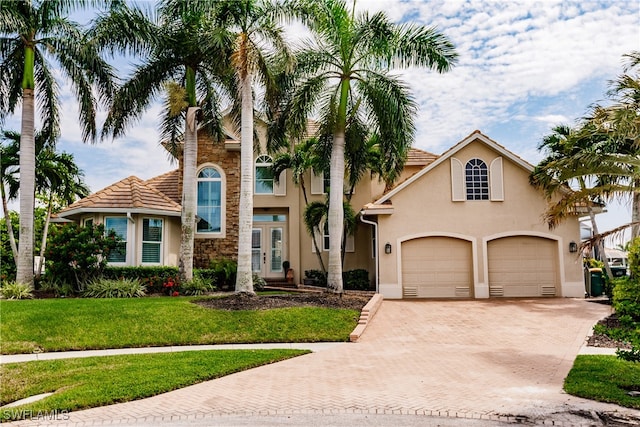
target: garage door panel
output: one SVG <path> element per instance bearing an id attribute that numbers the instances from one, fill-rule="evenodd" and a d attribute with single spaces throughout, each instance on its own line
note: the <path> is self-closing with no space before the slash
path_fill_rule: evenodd
<path id="1" fill-rule="evenodd" d="M 426 237 L 408 241 L 402 243 L 402 265 L 403 297 L 408 298 L 446 298 L 471 297 L 472 282 L 471 243 L 463 240 L 443 237 Z"/>
<path id="2" fill-rule="evenodd" d="M 553 240 L 530 236 L 515 236 L 495 240 L 488 243 L 489 284 L 490 290 L 490 296 L 521 297 L 553 296 L 559 288 L 559 270 L 557 250 L 557 242 Z"/>

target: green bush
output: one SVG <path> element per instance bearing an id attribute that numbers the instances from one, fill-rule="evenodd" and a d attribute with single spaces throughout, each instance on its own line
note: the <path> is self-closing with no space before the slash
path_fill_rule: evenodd
<path id="1" fill-rule="evenodd" d="M 368 290 L 370 286 L 370 283 L 368 271 L 363 269 L 356 269 L 343 272 L 343 286 L 345 290 Z"/>
<path id="2" fill-rule="evenodd" d="M 215 289 L 215 286 L 207 279 L 203 278 L 195 273 L 192 280 L 181 284 L 179 288 L 184 295 L 202 295 Z"/>
<path id="3" fill-rule="evenodd" d="M 327 286 L 327 275 L 321 271 L 319 270 L 312 269 L 310 270 L 305 270 L 305 277 L 309 279 L 313 279 L 315 281 L 315 285 L 325 287 Z"/>
<path id="4" fill-rule="evenodd" d="M 113 231 L 105 234 L 105 230 L 103 224 L 82 226 L 75 224 L 67 224 L 57 227 L 52 227 L 49 236 L 49 242 L 45 254 L 47 267 L 46 276 L 74 286 L 75 291 L 83 291 L 86 284 L 100 278 L 107 264 L 107 260 L 110 252 L 118 247 L 120 239 Z"/>
<path id="5" fill-rule="evenodd" d="M 253 285 L 254 291 L 263 291 L 266 285 L 266 281 L 261 277 L 257 274 L 253 273 Z"/>
<path id="6" fill-rule="evenodd" d="M 127 279 L 134 279 L 140 281 L 146 288 L 148 293 L 156 293 L 167 292 L 164 286 L 170 279 L 176 283 L 179 272 L 178 267 L 164 266 L 143 267 L 135 266 L 119 267 L 109 266 L 104 269 L 103 278 L 116 279 L 122 278 Z"/>
<path id="7" fill-rule="evenodd" d="M 86 289 L 82 294 L 83 297 L 96 298 L 127 298 L 142 297 L 146 295 L 145 288 L 139 281 L 131 279 L 107 279 L 103 278 L 94 281 L 87 284 Z"/>
<path id="8" fill-rule="evenodd" d="M 635 278 L 633 279 L 624 277 L 615 281 L 615 286 L 613 290 L 613 307 L 619 318 L 627 316 L 635 322 L 640 321 L 640 277 Z"/>
<path id="9" fill-rule="evenodd" d="M 4 299 L 28 299 L 33 298 L 32 290 L 30 286 L 25 284 L 13 282 L 9 282 L 3 281 L 0 287 L 0 297 Z"/>
<path id="10" fill-rule="evenodd" d="M 235 286 L 237 271 L 237 262 L 230 259 L 221 258 L 210 261 L 210 269 L 214 271 L 215 278 L 215 282 L 218 288 L 222 290 L 226 290 L 233 289 Z"/>

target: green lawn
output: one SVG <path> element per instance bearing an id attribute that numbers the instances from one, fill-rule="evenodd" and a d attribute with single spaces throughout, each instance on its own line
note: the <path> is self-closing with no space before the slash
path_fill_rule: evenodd
<path id="1" fill-rule="evenodd" d="M 56 351 L 197 344 L 283 342 L 304 342 L 347 341 L 350 333 L 357 324 L 359 311 L 349 310 L 308 307 L 247 311 L 227 311 L 208 309 L 189 302 L 195 298 L 184 297 L 170 298 L 159 297 L 153 298 L 118 299 L 72 299 L 0 300 L 0 353 L 5 354 L 30 353 L 34 351 Z"/>
<path id="2" fill-rule="evenodd" d="M 28 397 L 49 392 L 55 393 L 39 401 L 13 408 L 4 408 L 0 413 L 0 421 L 35 417 L 39 413 L 53 415 L 61 420 L 70 411 L 141 399 L 233 373 L 308 353 L 302 350 L 221 350 L 217 351 L 198 351 L 136 355 L 126 355 L 41 361 L 0 365 L 0 406 Z"/>
<path id="3" fill-rule="evenodd" d="M 567 393 L 592 400 L 617 404 L 626 407 L 640 409 L 640 398 L 627 395 L 630 390 L 640 391 L 640 363 L 621 360 L 615 356 L 595 355 L 579 355 L 576 359 L 572 368 L 564 383 L 564 388 Z"/>

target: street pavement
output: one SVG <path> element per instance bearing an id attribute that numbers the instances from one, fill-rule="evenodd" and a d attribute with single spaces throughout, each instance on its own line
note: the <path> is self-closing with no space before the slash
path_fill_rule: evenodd
<path id="1" fill-rule="evenodd" d="M 578 398 L 564 393 L 562 384 L 594 323 L 610 313 L 610 307 L 580 299 L 553 298 L 549 299 L 527 299 L 384 301 L 358 342 L 324 347 L 314 353 L 231 375 L 146 399 L 59 415 L 57 420 L 35 419 L 8 424 L 19 426 L 57 425 L 81 426 L 124 425 L 151 426 L 244 426 L 250 425 L 281 426 L 297 425 L 310 426 L 494 426 L 511 424 L 577 426 L 620 425 L 640 425 L 640 411 Z"/>

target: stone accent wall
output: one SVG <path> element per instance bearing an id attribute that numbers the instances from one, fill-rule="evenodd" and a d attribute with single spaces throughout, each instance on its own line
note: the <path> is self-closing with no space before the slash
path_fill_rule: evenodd
<path id="1" fill-rule="evenodd" d="M 220 167 L 224 172 L 226 180 L 226 199 L 225 218 L 226 222 L 225 229 L 226 233 L 225 238 L 196 238 L 194 245 L 194 268 L 208 268 L 211 260 L 223 258 L 236 260 L 238 247 L 238 225 L 240 174 L 240 151 L 227 151 L 223 143 L 214 143 L 211 137 L 206 132 L 201 130 L 198 134 L 198 152 L 197 161 L 198 167 L 205 163 L 213 163 Z M 180 188 L 182 188 L 182 158 L 180 158 Z"/>

